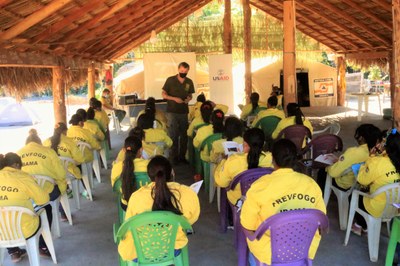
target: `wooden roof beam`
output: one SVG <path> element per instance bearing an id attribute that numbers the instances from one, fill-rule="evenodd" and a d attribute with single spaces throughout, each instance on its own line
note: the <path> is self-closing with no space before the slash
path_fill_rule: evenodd
<path id="1" fill-rule="evenodd" d="M 298 29 L 305 34 L 318 41 L 322 43 L 329 48 L 335 51 L 339 50 L 335 48 L 335 47 L 321 39 L 321 36 L 324 36 L 324 34 L 321 34 L 317 31 L 315 32 L 319 34 L 314 34 L 313 29 L 308 28 L 307 31 L 304 29 L 302 29 L 300 25 L 298 25 Z M 269 10 L 266 10 L 261 6 L 257 3 L 251 2 L 251 5 L 261 10 L 275 18 L 280 21 L 282 21 L 283 11 L 284 10 L 279 10 L 276 15 L 271 11 L 276 11 L 277 9 L 278 8 L 274 7 Z M 345 50 L 346 50 L 343 46 L 339 44 L 339 47 Z M 331 40 L 328 40 L 334 43 L 336 42 L 332 40 Z M 267 4 L 263 2 L 263 5 L 267 5 Z M 306 26 L 304 27 L 308 27 L 310 26 Z"/>
<path id="2" fill-rule="evenodd" d="M 346 53 L 345 55 L 346 59 L 360 60 L 364 60 L 366 59 L 370 60 L 384 58 L 389 58 L 389 51 L 381 51 L 379 52 L 373 52 L 355 53 Z"/>
<path id="3" fill-rule="evenodd" d="M 340 9 L 329 3 L 324 0 L 318 0 L 317 4 L 323 7 L 328 10 L 333 12 L 339 17 L 352 23 L 356 26 L 362 29 L 367 32 L 376 39 L 382 42 L 387 46 L 391 46 L 391 41 L 383 37 L 363 23 L 356 19 L 350 16 L 346 15 L 343 16 L 343 10 Z"/>
<path id="4" fill-rule="evenodd" d="M 115 13 L 119 10 L 123 8 L 131 2 L 134 0 L 122 0 L 120 1 L 119 1 L 107 10 L 104 11 L 98 14 L 93 18 L 83 23 L 73 30 L 68 32 L 59 42 L 61 42 L 70 39 L 71 37 L 75 38 L 82 35 L 81 33 L 94 26 L 100 21 Z"/>
<path id="5" fill-rule="evenodd" d="M 392 12 L 392 8 L 391 4 L 389 4 L 384 0 L 369 0 L 372 2 L 376 4 L 387 11 Z"/>
<path id="6" fill-rule="evenodd" d="M 139 28 L 130 26 L 131 27 L 124 27 L 122 31 L 118 31 L 116 35 L 110 43 L 110 39 L 104 39 L 98 40 L 101 42 L 96 42 L 92 45 L 88 46 L 87 48 L 83 50 L 84 52 L 90 50 L 96 51 L 101 50 L 108 46 L 112 47 L 119 44 L 119 40 L 125 36 L 130 34 L 135 31 L 139 31 Z M 151 5 L 147 6 L 149 7 L 142 9 L 145 10 L 149 10 L 153 11 L 147 16 L 141 16 L 137 17 L 133 20 L 130 21 L 130 25 L 139 25 L 145 21 L 148 20 L 147 17 L 151 17 L 161 11 L 164 7 L 164 5 L 155 6 Z M 175 1 L 166 9 L 168 10 L 172 10 L 171 6 L 174 7 L 179 5 L 179 1 Z"/>
<path id="7" fill-rule="evenodd" d="M 32 43 L 37 43 L 41 41 L 46 39 L 52 35 L 58 32 L 76 20 L 80 18 L 87 13 L 93 10 L 101 5 L 104 5 L 104 2 L 97 0 L 92 0 L 88 2 L 83 6 L 78 6 L 71 10 L 67 16 L 61 20 L 55 23 L 48 28 L 44 31 L 35 37 L 33 39 Z"/>
<path id="8" fill-rule="evenodd" d="M 52 14 L 64 6 L 72 0 L 54 0 L 47 5 L 35 12 L 30 15 L 15 25 L 4 32 L 0 34 L 0 40 L 7 40 L 11 39 L 16 36 L 28 29 Z"/>
<path id="9" fill-rule="evenodd" d="M 392 24 L 386 21 L 381 20 L 381 19 L 374 14 L 370 12 L 370 11 L 363 7 L 358 3 L 352 2 L 355 0 L 346 0 L 345 3 L 349 6 L 356 10 L 357 10 L 367 17 L 369 18 L 373 21 L 379 24 L 385 28 L 390 31 L 392 31 Z"/>
<path id="10" fill-rule="evenodd" d="M 160 32 L 164 30 L 186 17 L 193 12 L 198 9 L 202 7 L 212 0 L 202 0 L 200 1 L 196 0 L 190 6 L 189 4 L 190 8 L 181 9 L 182 11 L 180 15 L 175 17 L 171 15 L 171 16 L 160 21 L 156 21 L 154 27 L 157 32 Z M 129 51 L 133 48 L 138 46 L 149 38 L 149 35 L 139 37 L 129 44 L 129 40 L 123 46 L 108 53 L 106 59 L 110 59 L 121 56 Z M 176 14 L 178 13 L 173 13 Z"/>
<path id="11" fill-rule="evenodd" d="M 330 17 L 323 14 L 317 10 L 313 7 L 310 7 L 299 1 L 300 2 L 296 2 L 297 5 L 300 6 L 310 12 L 326 20 L 330 23 L 336 26 L 354 38 L 363 43 L 369 47 L 373 48 L 374 43 L 372 43 L 368 40 L 366 40 L 362 37 L 353 32 L 352 30 L 346 27 L 342 24 L 336 20 Z"/>
<path id="12" fill-rule="evenodd" d="M 5 6 L 12 2 L 14 0 L 0 0 L 0 8 L 4 7 Z"/>

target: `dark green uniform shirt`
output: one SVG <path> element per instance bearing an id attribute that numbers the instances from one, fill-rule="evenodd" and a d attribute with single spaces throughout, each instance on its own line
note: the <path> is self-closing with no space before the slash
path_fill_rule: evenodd
<path id="1" fill-rule="evenodd" d="M 179 82 L 177 75 L 175 75 L 168 78 L 165 83 L 162 89 L 170 96 L 174 97 L 178 97 L 184 100 L 191 94 L 195 92 L 193 82 L 190 78 L 186 77 L 183 83 Z M 173 113 L 184 114 L 188 114 L 188 104 L 184 103 L 179 104 L 172 100 L 167 100 L 167 112 Z"/>

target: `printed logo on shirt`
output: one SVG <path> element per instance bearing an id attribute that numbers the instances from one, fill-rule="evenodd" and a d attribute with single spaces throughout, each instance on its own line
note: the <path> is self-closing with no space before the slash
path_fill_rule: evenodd
<path id="1" fill-rule="evenodd" d="M 22 164 L 23 168 L 25 166 L 31 166 L 38 165 L 38 162 L 36 161 L 30 161 L 28 162 L 23 162 Z"/>
<path id="2" fill-rule="evenodd" d="M 46 159 L 46 155 L 40 153 L 34 152 L 29 152 L 31 153 L 26 153 L 22 154 L 21 158 L 23 159 L 27 157 L 38 157 L 44 159 Z"/>
<path id="3" fill-rule="evenodd" d="M 57 149 L 63 151 L 63 152 L 67 152 L 68 151 L 67 148 L 61 146 L 57 146 Z"/>
<path id="4" fill-rule="evenodd" d="M 289 209 L 282 209 L 278 212 L 285 212 L 295 210 L 304 210 L 307 208 L 291 208 Z"/>
<path id="5" fill-rule="evenodd" d="M 294 193 L 290 194 L 289 194 L 277 199 L 273 202 L 272 201 L 272 205 L 274 208 L 277 204 L 281 204 L 294 199 L 308 201 L 308 202 L 315 203 L 315 197 L 311 197 L 310 195 L 306 194 L 298 193 L 300 194 Z"/>
<path id="6" fill-rule="evenodd" d="M 390 171 L 385 173 L 386 177 L 388 177 L 392 175 L 397 175 L 400 173 L 397 171 Z"/>
<path id="7" fill-rule="evenodd" d="M 3 192 L 15 192 L 15 193 L 19 192 L 18 188 L 9 186 L 0 186 L 0 191 Z M 7 195 L 0 195 L 0 201 L 5 200 L 9 200 Z"/>
<path id="8" fill-rule="evenodd" d="M 86 142 L 86 140 L 80 137 L 73 137 L 73 139 L 78 141 L 85 142 Z"/>

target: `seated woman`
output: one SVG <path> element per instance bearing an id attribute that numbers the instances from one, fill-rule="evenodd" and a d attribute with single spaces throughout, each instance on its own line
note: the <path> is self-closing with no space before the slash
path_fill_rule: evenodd
<path id="1" fill-rule="evenodd" d="M 167 134 L 167 132 L 162 129 L 158 128 L 153 128 L 154 119 L 152 115 L 148 113 L 144 113 L 138 118 L 137 125 L 137 129 L 143 131 L 144 140 L 145 144 L 143 146 L 146 154 L 149 158 L 156 155 L 160 155 L 164 154 L 165 149 L 171 148 L 172 144 L 172 140 Z"/>
<path id="2" fill-rule="evenodd" d="M 260 111 L 256 116 L 253 122 L 252 123 L 252 127 L 256 127 L 255 126 L 259 120 L 260 121 L 262 118 L 270 116 L 275 116 L 281 119 L 283 119 L 285 118 L 285 114 L 282 110 L 278 109 L 277 110 L 277 105 L 278 101 L 276 96 L 271 96 L 268 98 L 267 105 L 267 109 L 265 110 Z"/>
<path id="3" fill-rule="evenodd" d="M 148 211 L 170 211 L 176 214 L 184 216 L 190 224 L 194 224 L 198 219 L 200 212 L 199 200 L 196 193 L 192 189 L 187 186 L 172 182 L 172 168 L 170 162 L 164 156 L 155 156 L 149 163 L 147 167 L 148 174 L 152 182 L 133 193 L 129 200 L 125 218 L 126 220 L 135 215 Z M 118 250 L 123 260 L 130 261 L 137 257 L 131 233 L 128 232 L 124 240 L 119 243 Z M 177 234 L 175 245 L 175 249 L 178 250 L 186 246 L 188 242 L 186 235 L 183 230 L 179 230 Z"/>
<path id="4" fill-rule="evenodd" d="M 95 99 L 90 107 L 91 107 L 94 109 L 95 113 L 95 119 L 99 124 L 102 131 L 107 135 L 108 129 L 109 124 L 110 120 L 107 114 L 102 108 L 102 103 L 96 99 Z"/>
<path id="5" fill-rule="evenodd" d="M 287 127 L 294 125 L 303 125 L 309 129 L 312 135 L 313 129 L 312 125 L 310 122 L 304 115 L 301 110 L 299 106 L 295 103 L 289 103 L 287 106 L 287 118 L 282 119 L 278 124 L 275 130 L 272 135 L 272 139 L 276 139 L 281 131 Z"/>
<path id="6" fill-rule="evenodd" d="M 361 124 L 356 130 L 354 136 L 359 146 L 353 147 L 348 148 L 339 158 L 337 162 L 330 166 L 326 168 L 327 172 L 332 178 L 332 184 L 337 187 L 343 190 L 347 190 L 352 187 L 355 181 L 354 171 L 349 171 L 347 174 L 342 174 L 354 164 L 364 163 L 369 157 L 369 151 L 374 148 L 376 144 L 382 140 L 381 135 L 380 129 L 375 126 L 371 124 Z M 325 172 L 323 176 L 318 175 L 318 185 L 319 183 L 322 190 L 325 186 L 326 175 Z"/>
<path id="7" fill-rule="evenodd" d="M 283 110 L 283 103 L 284 105 L 283 94 L 282 89 L 281 89 L 277 86 L 272 85 L 272 91 L 270 95 L 272 96 L 276 96 L 278 101 L 277 104 L 276 108 L 280 110 Z"/>
<path id="8" fill-rule="evenodd" d="M 49 182 L 45 182 L 43 189 L 50 194 L 50 201 L 57 199 L 61 194 L 65 193 L 67 185 L 66 176 L 66 172 L 62 163 L 57 154 L 53 149 L 43 146 L 41 141 L 35 129 L 31 129 L 26 140 L 26 145 L 16 153 L 21 157 L 22 163 L 22 171 L 32 175 L 43 175 L 54 179 L 56 186 Z"/>
<path id="9" fill-rule="evenodd" d="M 246 195 L 246 199 L 243 204 L 240 217 L 242 227 L 250 231 L 255 231 L 263 221 L 278 213 L 290 210 L 299 209 L 318 209 L 326 214 L 326 209 L 323 199 L 321 190 L 314 180 L 308 176 L 294 171 L 293 168 L 297 162 L 296 146 L 289 140 L 285 139 L 281 139 L 274 144 L 272 150 L 272 154 L 275 171 L 258 179 L 250 188 Z M 270 233 L 268 230 L 260 240 L 252 241 L 247 241 L 250 252 L 250 265 L 255 265 L 253 255 L 262 263 L 271 264 L 271 252 Z M 321 237 L 317 231 L 311 245 L 309 251 L 309 258 L 313 259 L 316 253 Z"/>
<path id="10" fill-rule="evenodd" d="M 190 112 L 189 110 L 188 120 L 192 122 L 195 117 L 199 117 L 201 116 L 200 111 L 201 106 L 206 100 L 205 95 L 202 93 L 198 95 L 196 99 L 196 103 L 192 106 L 189 106 Z"/>
<path id="11" fill-rule="evenodd" d="M 223 143 L 227 141 L 233 141 L 239 144 L 243 144 L 243 137 L 242 139 L 243 131 L 243 124 L 237 117 L 231 116 L 226 119 L 224 126 L 224 131 L 223 138 L 212 143 L 212 148 L 210 154 L 210 161 L 214 163 L 218 163 L 225 157 L 224 152 L 224 148 Z"/>
<path id="12" fill-rule="evenodd" d="M 21 159 L 16 153 L 8 153 L 4 156 L 0 155 L 0 178 L 2 186 L 10 188 L 2 192 L 2 199 L 0 202 L 0 207 L 13 206 L 18 206 L 27 208 L 34 211 L 32 203 L 39 205 L 45 205 L 49 200 L 49 194 L 40 187 L 30 175 L 22 171 L 21 172 L 22 163 Z M 25 238 L 28 239 L 35 235 L 40 225 L 40 218 L 31 216 L 23 213 L 21 222 L 22 232 Z M 17 247 L 7 248 L 7 249 L 13 263 L 19 262 L 26 254 L 26 250 Z M 51 257 L 44 240 L 42 236 L 39 237 L 39 251 L 41 256 Z M 51 226 L 52 218 L 52 210 L 51 205 L 46 205 L 45 208 L 50 227 Z"/>
<path id="13" fill-rule="evenodd" d="M 44 141 L 43 145 L 52 149 L 56 152 L 58 156 L 68 157 L 74 160 L 77 164 L 77 165 L 70 163 L 68 165 L 68 170 L 76 179 L 81 179 L 81 171 L 77 166 L 84 162 L 84 158 L 82 154 L 76 145 L 73 139 L 66 136 L 68 128 L 63 122 L 57 123 L 52 137 Z"/>
<path id="14" fill-rule="evenodd" d="M 75 143 L 82 142 L 86 143 L 90 145 L 92 149 L 96 150 L 100 150 L 101 149 L 100 144 L 93 136 L 91 132 L 83 128 L 84 123 L 83 119 L 80 115 L 74 114 L 71 118 L 69 122 L 71 125 L 67 132 L 67 136 L 75 141 Z M 85 162 L 89 162 L 93 161 L 93 154 L 92 150 L 86 149 L 85 148 L 84 155 L 83 153 Z"/>
<path id="15" fill-rule="evenodd" d="M 147 159 L 149 158 L 145 151 L 146 143 L 144 140 L 144 132 L 141 128 L 137 127 L 131 129 L 128 134 L 128 137 L 135 137 L 142 140 L 142 158 Z M 124 161 L 125 155 L 125 147 L 122 147 L 113 163 L 114 164 Z M 147 148 L 150 149 L 152 148 Z"/>
<path id="16" fill-rule="evenodd" d="M 142 172 L 147 172 L 148 160 L 142 159 L 142 142 L 139 138 L 130 136 L 125 139 L 124 145 L 125 155 L 124 160 L 117 163 L 113 165 L 111 173 L 111 183 L 113 187 L 118 178 L 121 178 L 122 184 L 122 190 L 121 205 L 124 210 L 126 210 L 128 200 L 132 193 L 138 189 L 142 186 L 147 184 L 151 181 L 147 178 L 144 180 L 139 180 L 135 175 L 135 173 Z"/>
<path id="17" fill-rule="evenodd" d="M 246 120 L 248 116 L 255 116 L 260 111 L 260 107 L 263 108 L 267 108 L 267 107 L 266 103 L 260 102 L 259 99 L 259 94 L 255 92 L 253 92 L 250 96 L 250 103 L 246 105 L 242 108 L 242 112 L 240 116 L 241 121 L 242 120 Z"/>
<path id="18" fill-rule="evenodd" d="M 382 142 L 377 144 L 370 152 L 370 156 L 360 168 L 357 178 L 358 183 L 362 185 L 371 194 L 375 192 L 378 189 L 386 185 L 400 182 L 400 135 L 396 129 L 390 129 L 387 136 Z M 359 207 L 367 212 L 374 217 L 380 217 L 386 205 L 386 197 L 385 193 L 382 193 L 373 198 L 368 198 L 364 197 L 363 200 L 359 200 Z M 360 214 L 356 213 L 355 217 L 355 222 L 352 228 L 353 232 L 359 235 L 361 235 L 362 230 L 366 231 L 367 227 L 365 220 Z"/>
<path id="19" fill-rule="evenodd" d="M 193 140 L 193 146 L 196 148 L 200 148 L 204 140 L 208 137 L 213 134 L 219 133 L 223 133 L 224 129 L 224 124 L 223 126 L 224 118 L 224 113 L 220 110 L 214 110 L 212 113 L 210 120 L 211 124 L 206 126 L 201 127 L 197 132 L 196 135 Z M 201 151 L 200 156 L 203 161 L 209 161 L 209 155 L 210 151 L 209 151 L 207 146 Z"/>
<path id="20" fill-rule="evenodd" d="M 211 115 L 213 111 L 213 109 L 211 101 L 206 101 L 201 105 L 200 110 L 200 116 L 194 118 L 191 122 L 189 126 L 187 131 L 187 135 L 190 137 L 194 137 L 195 133 L 194 131 L 198 126 L 206 124 L 209 124 Z"/>
<path id="21" fill-rule="evenodd" d="M 264 152 L 263 150 L 265 139 L 263 131 L 257 128 L 253 128 L 245 131 L 243 138 L 244 139 L 243 146 L 243 153 L 234 154 L 220 162 L 217 167 L 214 174 L 215 182 L 218 186 L 224 188 L 228 187 L 233 179 L 239 174 L 249 169 L 261 167 L 272 167 L 272 156 L 270 152 Z M 232 190 L 228 191 L 227 196 L 231 204 L 235 205 L 241 196 L 240 184 L 238 184 L 232 192 Z"/>
<path id="22" fill-rule="evenodd" d="M 102 141 L 105 139 L 105 136 L 103 132 L 100 127 L 99 123 L 95 120 L 95 112 L 93 108 L 89 107 L 86 113 L 86 119 L 84 119 L 84 124 L 83 128 L 88 130 L 89 131 L 90 131 L 97 141 L 101 142 Z M 79 114 L 78 111 L 77 114 Z"/>
<path id="23" fill-rule="evenodd" d="M 157 125 L 156 128 L 158 128 L 166 130 L 167 128 L 167 119 L 164 112 L 163 111 L 156 108 L 156 102 L 154 97 L 149 97 L 146 101 L 145 109 L 139 112 L 137 116 L 138 117 L 145 113 L 149 113 L 153 116 L 154 116 L 153 120 L 155 120 Z"/>

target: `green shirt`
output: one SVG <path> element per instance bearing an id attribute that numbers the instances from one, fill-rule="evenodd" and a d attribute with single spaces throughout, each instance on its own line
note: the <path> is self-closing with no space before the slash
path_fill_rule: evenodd
<path id="1" fill-rule="evenodd" d="M 195 92 L 193 82 L 190 78 L 186 77 L 182 84 L 178 79 L 177 74 L 168 78 L 165 83 L 162 89 L 170 96 L 180 98 L 184 100 L 191 94 Z M 188 104 L 184 103 L 179 104 L 172 100 L 167 100 L 167 112 L 173 113 L 184 114 L 189 113 Z"/>

